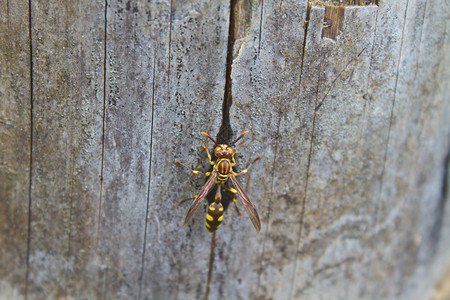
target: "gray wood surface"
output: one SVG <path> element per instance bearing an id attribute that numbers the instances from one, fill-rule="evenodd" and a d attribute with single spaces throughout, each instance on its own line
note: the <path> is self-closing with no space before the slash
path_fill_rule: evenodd
<path id="1" fill-rule="evenodd" d="M 30 122 L 31 114 L 30 99 L 31 95 L 30 80 L 29 23 L 28 15 L 22 12 L 28 11 L 28 1 L 19 1 L 9 2 L 1 1 L 0 6 L 0 279 L 0 290 L 8 293 L 11 297 L 25 294 L 26 285 L 25 280 L 27 271 L 28 211 L 30 179 L 30 137 L 31 133 Z"/>
<path id="2" fill-rule="evenodd" d="M 98 225 L 98 212 L 100 197 L 100 177 L 101 171 L 104 62 L 104 3 L 97 1 L 86 1 L 78 3 L 63 3 L 56 1 L 31 1 L 32 73 L 32 131 L 31 200 L 30 213 L 28 277 L 26 279 L 28 286 L 28 298 L 60 298 L 68 296 L 83 296 L 86 291 L 97 289 L 97 270 L 91 266 L 96 259 L 96 244 Z"/>
<path id="3" fill-rule="evenodd" d="M 412 0 L 380 1 L 379 5 L 332 7 L 330 1 L 281 1 L 86 1 L 31 1 L 1 1 L 0 9 L 0 299 L 426 299 L 450 265 L 450 210 L 448 193 L 450 162 L 450 45 L 448 36 L 450 11 L 447 1 Z M 229 91 L 232 96 L 229 117 L 234 140 L 243 130 L 251 130 L 237 145 L 236 170 L 241 170 L 259 154 L 264 158 L 238 179 L 258 208 L 263 229 L 257 234 L 238 199 L 243 216 L 239 216 L 231 204 L 215 237 L 204 228 L 206 205 L 201 206 L 187 227 L 182 226 L 190 202 L 174 207 L 176 202 L 196 194 L 206 179 L 172 163 L 176 159 L 193 168 L 207 172 L 209 165 L 201 144 L 213 149 L 212 142 L 199 134 L 203 130 L 215 138 L 223 124 L 224 97 Z M 210 270 L 211 248 L 215 262 Z"/>

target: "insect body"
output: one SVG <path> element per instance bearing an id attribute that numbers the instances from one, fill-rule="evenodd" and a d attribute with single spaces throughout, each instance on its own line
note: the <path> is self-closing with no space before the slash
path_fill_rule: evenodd
<path id="1" fill-rule="evenodd" d="M 212 171 L 205 174 L 208 178 L 206 182 L 194 199 L 185 219 L 184 226 L 186 226 L 204 199 L 214 186 L 216 186 L 216 192 L 214 202 L 209 205 L 206 217 L 206 226 L 208 231 L 212 232 L 216 230 L 220 227 L 223 217 L 223 213 L 224 209 L 221 202 L 221 187 L 231 192 L 235 195 L 233 202 L 236 203 L 236 194 L 238 195 L 246 211 L 256 230 L 259 232 L 261 227 L 260 220 L 255 206 L 251 201 L 238 181 L 236 177 L 247 172 L 248 168 L 238 173 L 232 171 L 235 164 L 234 156 L 237 152 L 231 147 L 249 131 L 245 131 L 231 145 L 219 144 L 211 137 L 206 133 L 202 132 L 202 134 L 212 140 L 216 145 L 214 153 L 218 160 L 213 161 L 206 146 L 203 147 L 207 153 L 210 163 L 213 167 Z M 233 187 L 226 185 L 229 178 Z M 192 170 L 193 173 L 198 174 L 202 172 L 196 170 Z M 259 155 L 252 163 L 261 158 Z M 182 165 L 179 161 L 175 161 L 175 163 Z"/>

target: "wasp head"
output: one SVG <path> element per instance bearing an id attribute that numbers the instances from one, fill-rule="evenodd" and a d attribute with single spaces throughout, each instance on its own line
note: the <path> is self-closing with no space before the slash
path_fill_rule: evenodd
<path id="1" fill-rule="evenodd" d="M 219 158 L 228 158 L 232 157 L 235 153 L 235 151 L 232 147 L 225 144 L 221 144 L 217 146 L 214 151 L 215 156 Z"/>
<path id="2" fill-rule="evenodd" d="M 219 158 L 231 158 L 237 152 L 231 147 L 238 141 L 246 134 L 248 133 L 248 131 L 244 131 L 232 144 L 228 145 L 224 144 L 219 144 L 210 136 L 207 133 L 203 132 L 201 134 L 207 137 L 211 140 L 216 144 L 216 147 L 214 151 L 215 156 Z"/>

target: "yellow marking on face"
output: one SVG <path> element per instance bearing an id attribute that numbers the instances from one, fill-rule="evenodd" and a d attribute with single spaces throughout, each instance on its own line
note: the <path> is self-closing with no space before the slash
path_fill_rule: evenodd
<path id="1" fill-rule="evenodd" d="M 205 176 L 206 174 L 206 176 L 210 176 L 211 172 L 206 172 Z"/>
<path id="2" fill-rule="evenodd" d="M 200 172 L 196 170 L 191 171 L 195 174 L 199 174 Z"/>
<path id="3" fill-rule="evenodd" d="M 220 223 L 223 219 L 223 215 L 221 215 L 218 219 L 218 220 Z"/>
<path id="4" fill-rule="evenodd" d="M 219 211 L 223 211 L 223 207 L 219 207 Z"/>
<path id="5" fill-rule="evenodd" d="M 214 219 L 211 215 L 207 214 L 206 217 L 207 220 L 209 221 L 213 221 Z"/>
<path id="6" fill-rule="evenodd" d="M 210 229 L 211 227 L 207 222 L 205 223 L 207 228 Z"/>
<path id="7" fill-rule="evenodd" d="M 214 211 L 215 211 L 215 207 L 211 205 L 210 207 L 209 205 L 209 210 Z"/>
<path id="8" fill-rule="evenodd" d="M 210 164 L 213 165 L 215 164 L 215 161 L 211 161 Z"/>

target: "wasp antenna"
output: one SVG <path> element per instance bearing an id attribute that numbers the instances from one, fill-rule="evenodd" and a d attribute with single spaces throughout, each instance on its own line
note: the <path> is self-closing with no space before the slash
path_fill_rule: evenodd
<path id="1" fill-rule="evenodd" d="M 236 144 L 243 136 L 249 132 L 249 130 L 246 131 L 245 131 L 229 146 L 232 146 Z"/>
<path id="2" fill-rule="evenodd" d="M 206 133 L 205 132 L 201 132 L 201 134 L 207 137 L 213 141 L 217 146 L 219 144 L 210 136 Z"/>

